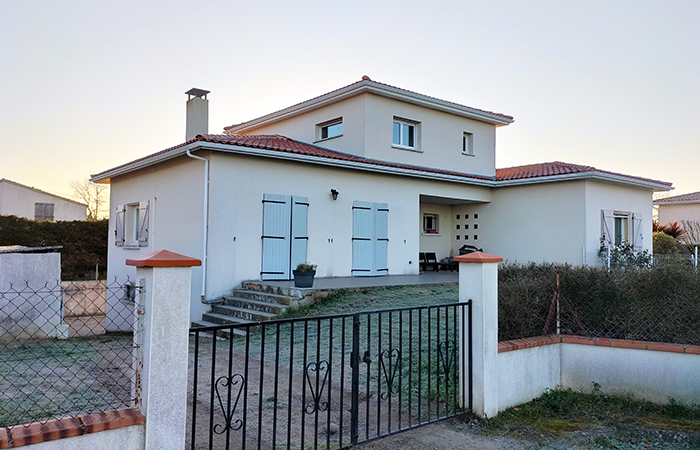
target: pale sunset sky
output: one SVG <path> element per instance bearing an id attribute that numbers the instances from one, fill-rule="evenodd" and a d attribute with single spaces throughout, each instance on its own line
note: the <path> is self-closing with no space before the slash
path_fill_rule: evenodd
<path id="1" fill-rule="evenodd" d="M 69 197 L 71 182 L 185 141 L 185 92 L 193 87 L 210 90 L 210 133 L 221 133 L 225 126 L 249 120 L 358 81 L 364 74 L 376 81 L 477 108 L 513 115 L 515 123 L 497 130 L 497 167 L 560 160 L 674 183 L 673 195 L 700 190 L 700 0 L 679 0 L 413 1 L 197 1 L 0 0 L 0 177 Z"/>

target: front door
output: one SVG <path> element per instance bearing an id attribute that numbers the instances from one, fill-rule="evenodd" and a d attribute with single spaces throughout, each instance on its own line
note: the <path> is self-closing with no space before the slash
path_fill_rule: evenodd
<path id="1" fill-rule="evenodd" d="M 262 263 L 261 275 L 263 280 L 292 280 L 292 270 L 300 263 L 306 262 L 307 254 L 308 228 L 308 198 L 288 195 L 264 194 L 263 203 Z"/>
<path id="2" fill-rule="evenodd" d="M 388 206 L 384 203 L 377 203 L 353 201 L 353 257 L 352 272 L 353 276 L 379 276 L 388 274 L 387 256 L 388 236 Z"/>

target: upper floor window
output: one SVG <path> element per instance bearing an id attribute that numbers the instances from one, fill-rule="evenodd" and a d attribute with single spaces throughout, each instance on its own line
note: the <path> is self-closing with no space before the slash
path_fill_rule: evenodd
<path id="1" fill-rule="evenodd" d="M 468 155 L 474 155 L 473 139 L 473 135 L 472 133 L 464 132 L 463 135 L 463 146 L 462 153 Z"/>
<path id="2" fill-rule="evenodd" d="M 54 221 L 54 203 L 35 203 L 35 214 L 34 220 L 39 221 Z"/>
<path id="3" fill-rule="evenodd" d="M 418 140 L 418 135 L 419 123 L 395 117 L 393 123 L 393 146 L 410 149 L 419 149 Z"/>
<path id="4" fill-rule="evenodd" d="M 318 139 L 321 140 L 328 139 L 340 136 L 343 134 L 343 127 L 342 118 L 338 118 L 331 121 L 325 122 L 317 125 L 318 135 Z"/>

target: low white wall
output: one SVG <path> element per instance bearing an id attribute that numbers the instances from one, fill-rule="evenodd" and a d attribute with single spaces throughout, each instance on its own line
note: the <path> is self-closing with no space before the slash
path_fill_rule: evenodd
<path id="1" fill-rule="evenodd" d="M 33 450 L 93 450 L 97 449 L 104 450 L 143 450 L 145 447 L 144 434 L 145 436 L 145 424 L 141 424 L 112 430 L 108 430 L 64 439 L 60 439 L 34 444 L 27 447 Z"/>
<path id="2" fill-rule="evenodd" d="M 540 396 L 549 389 L 559 388 L 582 392 L 591 392 L 596 382 L 603 393 L 630 395 L 636 398 L 666 404 L 671 398 L 685 404 L 700 404 L 700 384 L 697 380 L 700 373 L 700 354 L 640 349 L 565 343 L 553 344 L 502 352 L 498 354 L 498 397 L 499 411 L 524 403 Z M 681 347 L 674 344 L 653 344 Z M 644 346 L 644 342 L 634 340 Z"/>
<path id="3" fill-rule="evenodd" d="M 561 359 L 560 344 L 556 344 L 498 353 L 499 411 L 530 401 L 542 395 L 546 390 L 554 388 L 560 384 L 561 374 Z"/>
<path id="4" fill-rule="evenodd" d="M 667 403 L 670 397 L 686 404 L 700 404 L 700 355 L 635 349 L 582 345 L 561 343 L 556 345 L 562 347 L 561 356 L 561 386 L 580 392 L 590 392 L 594 382 L 599 384 L 602 391 L 606 393 L 629 394 L 635 397 L 659 403 Z"/>

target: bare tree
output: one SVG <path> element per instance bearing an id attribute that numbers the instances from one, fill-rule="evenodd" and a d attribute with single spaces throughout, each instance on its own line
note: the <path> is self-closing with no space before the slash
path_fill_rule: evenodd
<path id="1" fill-rule="evenodd" d="M 93 183 L 88 179 L 72 180 L 69 185 L 73 191 L 73 197 L 87 205 L 87 221 L 93 221 L 107 217 L 109 206 L 109 185 Z"/>
<path id="2" fill-rule="evenodd" d="M 681 220 L 682 226 L 685 231 L 684 235 L 682 236 L 680 240 L 687 245 L 691 246 L 694 245 L 700 245 L 700 222 L 692 220 Z"/>

